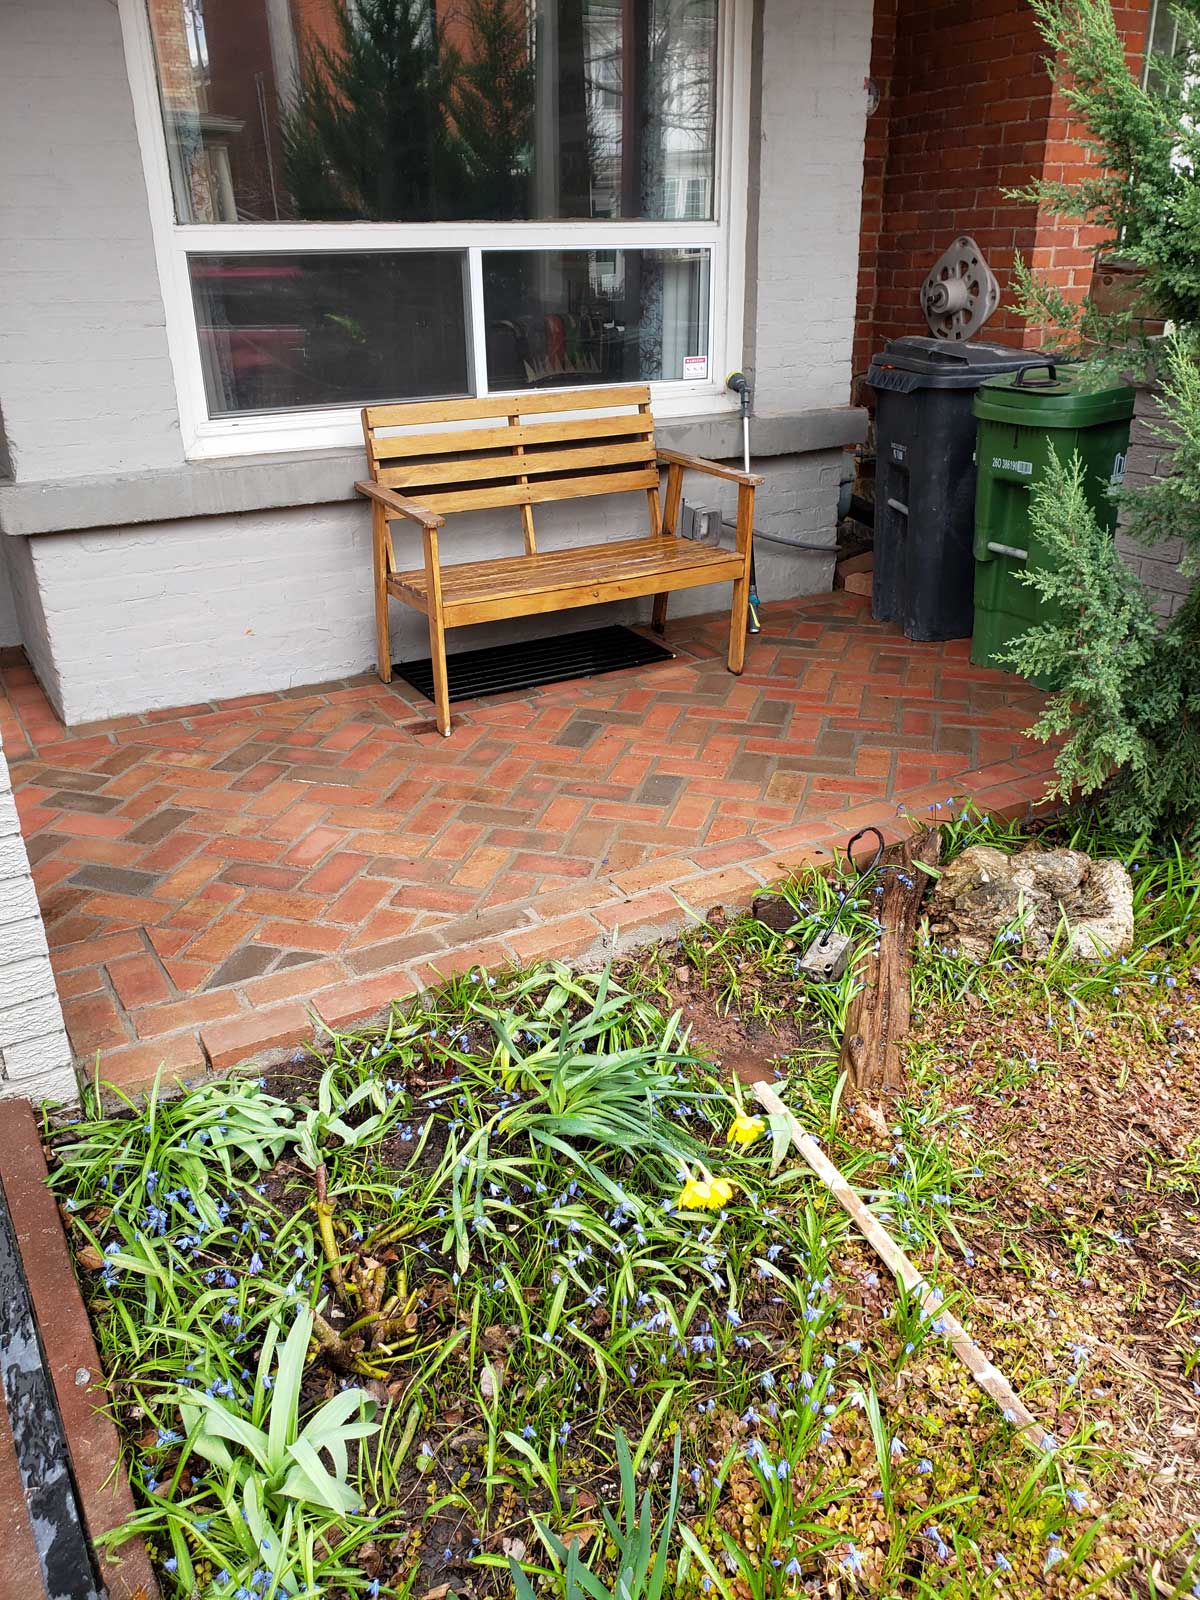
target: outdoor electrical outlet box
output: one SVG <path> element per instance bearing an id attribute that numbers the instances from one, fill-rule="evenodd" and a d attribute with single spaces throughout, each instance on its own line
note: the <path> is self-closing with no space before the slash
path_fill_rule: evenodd
<path id="1" fill-rule="evenodd" d="M 840 980 L 847 967 L 853 951 L 853 940 L 851 934 L 834 929 L 823 940 L 819 939 L 812 944 L 799 960 L 798 975 L 820 982 L 834 983 Z"/>
<path id="2" fill-rule="evenodd" d="M 696 522 L 696 530 L 695 537 L 698 541 L 708 545 L 717 546 L 721 544 L 722 518 L 719 509 L 714 507 L 698 507 L 695 512 Z"/>
<path id="3" fill-rule="evenodd" d="M 714 507 L 699 505 L 689 505 L 686 501 L 681 504 L 678 528 L 679 535 L 712 546 L 720 545 L 722 523 L 720 511 Z"/>

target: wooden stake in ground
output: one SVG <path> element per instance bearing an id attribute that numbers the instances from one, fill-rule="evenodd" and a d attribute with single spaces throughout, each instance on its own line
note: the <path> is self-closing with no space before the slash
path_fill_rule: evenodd
<path id="1" fill-rule="evenodd" d="M 982 1390 L 1000 1407 L 1004 1416 L 1019 1432 L 1028 1446 L 1041 1452 L 1056 1448 L 1057 1441 L 1026 1407 L 1002 1372 L 992 1364 L 954 1316 L 945 1310 L 917 1268 L 870 1212 L 854 1190 L 768 1083 L 756 1082 L 753 1093 L 768 1114 L 786 1119 L 793 1145 L 841 1205 L 887 1267 L 914 1293 L 919 1294 L 922 1306 L 950 1342 L 951 1348 Z"/>
<path id="2" fill-rule="evenodd" d="M 884 929 L 863 973 L 863 986 L 851 1002 L 839 1063 L 857 1089 L 866 1093 L 900 1088 L 903 1080 L 900 1044 L 908 1031 L 910 1015 L 910 969 L 921 902 L 933 879 L 919 865 L 937 866 L 941 849 L 941 829 L 932 829 L 907 840 L 885 874 L 879 916 Z"/>

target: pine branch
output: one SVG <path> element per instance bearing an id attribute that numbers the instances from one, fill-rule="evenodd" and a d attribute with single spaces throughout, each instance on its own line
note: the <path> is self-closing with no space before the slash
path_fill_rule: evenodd
<path id="1" fill-rule="evenodd" d="M 1021 313 L 1033 324 L 1049 329 L 1057 348 L 1086 359 L 1085 377 L 1097 383 L 1121 371 L 1156 370 L 1163 416 L 1160 431 L 1171 466 L 1148 485 L 1125 489 L 1120 497 L 1128 534 L 1149 548 L 1177 548 L 1181 574 L 1200 573 L 1200 132 L 1200 0 L 1184 0 L 1173 10 L 1179 24 L 1180 56 L 1153 63 L 1145 82 L 1130 70 L 1108 0 L 1029 0 L 1050 54 L 1050 68 L 1080 130 L 1077 141 L 1093 160 L 1087 175 L 1073 183 L 1036 180 L 1019 193 L 1047 212 L 1093 226 L 1145 272 L 1145 303 L 1119 315 L 1104 315 L 1090 301 L 1080 305 L 1018 261 L 1014 270 Z M 1033 734 L 1057 741 L 1055 794 L 1100 793 L 1113 825 L 1132 830 L 1167 829 L 1200 842 L 1200 592 L 1195 588 L 1165 625 L 1155 616 L 1147 591 L 1124 562 L 1087 502 L 1080 463 L 1053 461 L 1030 501 L 1034 537 L 1047 552 L 1048 564 L 1026 576 L 1047 604 L 1046 620 L 1017 639 L 1007 659 L 1019 671 L 1055 684 Z M 1145 339 L 1140 320 L 1150 306 L 1173 320 L 1177 332 L 1167 341 Z"/>

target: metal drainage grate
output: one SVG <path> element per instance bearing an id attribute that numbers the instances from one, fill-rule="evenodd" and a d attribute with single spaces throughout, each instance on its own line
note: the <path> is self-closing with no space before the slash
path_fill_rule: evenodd
<path id="1" fill-rule="evenodd" d="M 612 625 L 580 632 L 460 653 L 447 657 L 449 700 L 455 702 L 514 692 L 674 659 L 674 652 L 624 626 Z M 427 659 L 396 664 L 392 670 L 428 699 L 433 700 L 432 662 Z"/>

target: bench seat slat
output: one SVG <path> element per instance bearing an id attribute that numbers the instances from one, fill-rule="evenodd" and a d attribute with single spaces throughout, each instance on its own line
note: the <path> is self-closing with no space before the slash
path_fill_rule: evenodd
<path id="1" fill-rule="evenodd" d="M 520 615 L 527 611 L 544 611 L 728 580 L 739 573 L 743 562 L 737 553 L 673 537 L 638 539 L 545 552 L 532 556 L 441 566 L 442 601 L 448 625 L 456 616 L 458 623 Z M 428 602 L 427 575 L 422 567 L 397 574 L 388 580 L 389 593 L 422 611 Z"/>

